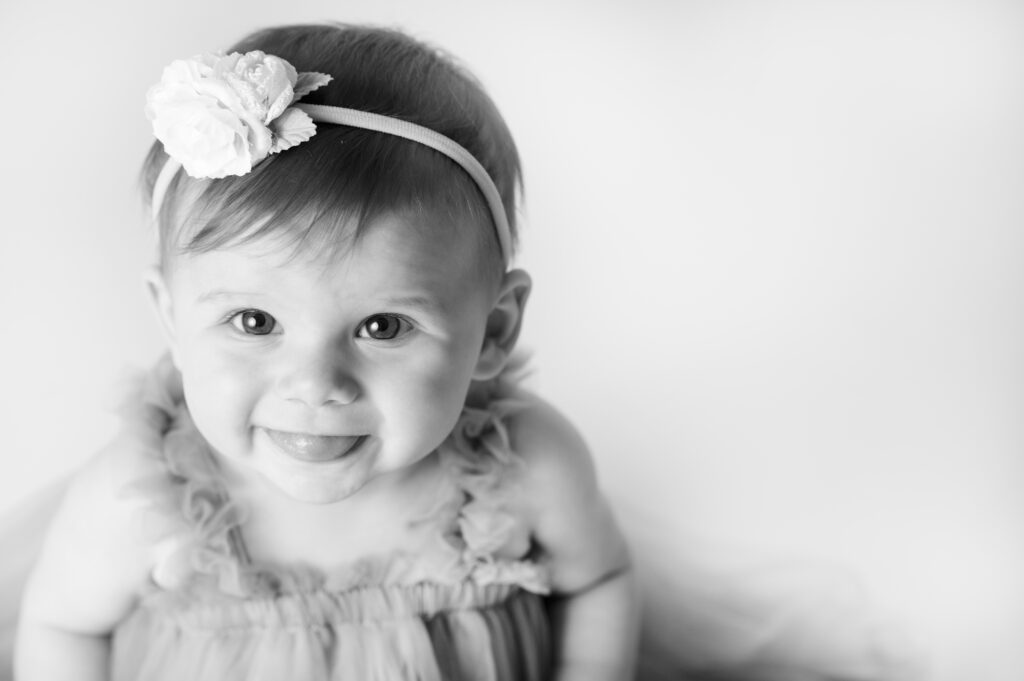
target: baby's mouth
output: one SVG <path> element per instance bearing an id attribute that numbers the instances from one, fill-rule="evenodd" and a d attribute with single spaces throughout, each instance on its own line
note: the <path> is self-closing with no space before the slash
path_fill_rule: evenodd
<path id="1" fill-rule="evenodd" d="M 339 459 L 351 452 L 361 443 L 365 436 L 330 436 L 265 429 L 269 437 L 282 451 L 296 459 L 307 462 L 326 462 Z"/>

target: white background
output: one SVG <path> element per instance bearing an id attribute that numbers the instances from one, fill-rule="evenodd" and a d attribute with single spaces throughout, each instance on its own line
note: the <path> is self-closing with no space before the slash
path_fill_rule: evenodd
<path id="1" fill-rule="evenodd" d="M 364 0 L 97 2 L 6 0 L 0 7 L 0 426 L 0 511 L 83 460 L 113 432 L 114 385 L 127 367 L 148 365 L 162 350 L 139 276 L 152 250 L 134 182 L 151 137 L 142 110 L 144 93 L 169 60 L 219 48 L 264 25 L 317 20 L 366 21 L 401 26 L 454 52 L 475 70 L 503 110 L 524 156 L 527 185 L 521 263 L 536 279 L 523 341 L 534 353 L 532 385 L 569 414 L 589 441 L 642 562 L 688 561 L 810 566 L 850 580 L 867 609 L 907 632 L 931 679 L 1019 679 L 1024 671 L 1024 351 L 1024 4 L 1013 2 L 654 2 L 471 3 Z"/>

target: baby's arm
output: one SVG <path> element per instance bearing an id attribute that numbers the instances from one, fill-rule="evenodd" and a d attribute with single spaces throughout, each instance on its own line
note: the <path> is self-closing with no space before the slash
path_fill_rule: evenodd
<path id="1" fill-rule="evenodd" d="M 110 633 L 131 608 L 139 588 L 149 576 L 148 543 L 143 537 L 151 531 L 145 516 L 139 513 L 139 504 L 123 497 L 125 481 L 141 472 L 137 455 L 116 444 L 93 459 L 76 475 L 52 523 L 40 557 L 30 577 L 23 599 L 15 650 L 15 676 L 20 681 L 75 679 L 85 681 L 109 679 Z"/>
<path id="2" fill-rule="evenodd" d="M 620 681 L 633 678 L 636 652 L 638 608 L 627 545 L 599 489 L 588 449 L 574 428 L 556 410 L 539 401 L 513 421 L 514 448 L 526 459 L 527 467 L 523 491 L 536 542 L 550 561 L 553 585 L 552 612 L 556 642 L 555 681 L 598 680 Z"/>

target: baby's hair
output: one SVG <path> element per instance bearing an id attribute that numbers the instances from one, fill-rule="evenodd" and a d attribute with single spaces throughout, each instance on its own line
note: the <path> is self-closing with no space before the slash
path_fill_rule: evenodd
<path id="1" fill-rule="evenodd" d="M 270 235 L 284 236 L 287 244 L 315 253 L 342 249 L 357 239 L 374 220 L 391 212 L 415 225 L 440 230 L 460 230 L 473 239 L 480 272 L 493 278 L 505 268 L 486 200 L 466 171 L 445 156 L 423 145 L 391 135 L 349 127 L 317 123 L 317 133 L 306 143 L 267 158 L 246 175 L 199 181 L 179 172 L 169 186 L 158 215 L 162 262 L 179 253 L 204 252 Z M 298 70 L 331 74 L 333 81 L 303 98 L 304 103 L 340 106 L 403 119 L 434 130 L 464 146 L 489 173 L 501 195 L 514 244 L 516 237 L 516 200 L 522 184 L 518 152 L 504 120 L 477 80 L 447 55 L 394 29 L 336 24 L 277 27 L 255 32 L 230 48 L 228 52 L 260 51 L 285 59 Z M 160 142 L 153 143 L 142 169 L 143 194 L 149 199 L 167 157 Z"/>

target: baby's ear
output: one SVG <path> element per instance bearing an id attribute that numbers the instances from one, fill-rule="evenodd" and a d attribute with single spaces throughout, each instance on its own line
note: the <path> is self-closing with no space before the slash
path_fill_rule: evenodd
<path id="1" fill-rule="evenodd" d="M 504 275 L 495 304 L 488 318 L 485 335 L 473 378 L 480 381 L 492 379 L 499 374 L 506 364 L 517 341 L 521 328 L 525 307 L 532 285 L 530 276 L 523 270 L 511 270 Z"/>
<path id="2" fill-rule="evenodd" d="M 172 300 L 165 276 L 158 266 L 154 265 L 145 270 L 144 279 L 151 303 L 157 315 L 164 338 L 168 345 L 175 365 L 179 366 L 177 359 L 177 346 L 173 310 Z"/>

